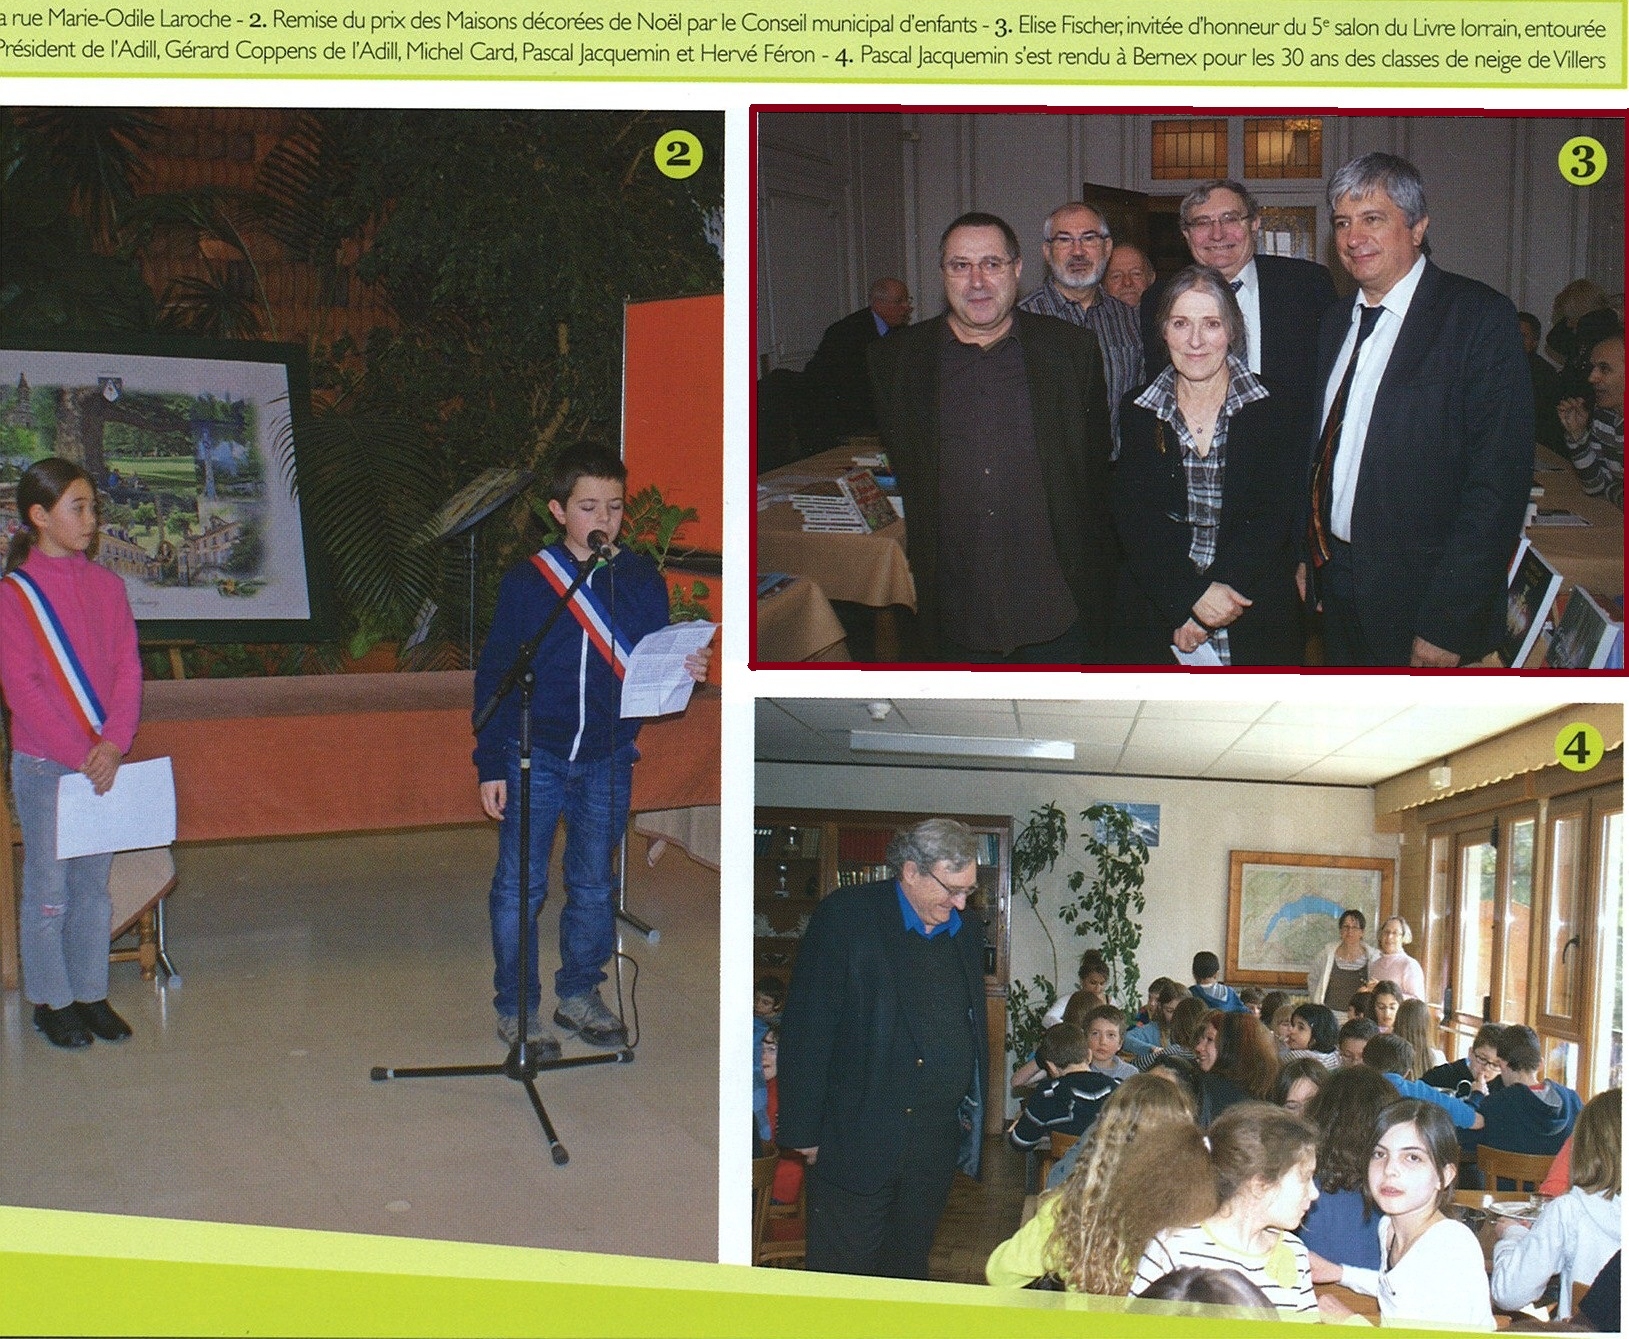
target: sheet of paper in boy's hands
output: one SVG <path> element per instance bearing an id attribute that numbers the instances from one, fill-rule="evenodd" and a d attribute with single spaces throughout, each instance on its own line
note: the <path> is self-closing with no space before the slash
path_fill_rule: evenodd
<path id="1" fill-rule="evenodd" d="M 170 846 L 176 837 L 176 809 L 172 762 L 168 756 L 140 762 L 124 763 L 117 770 L 112 788 L 98 797 L 89 779 L 81 773 L 70 773 L 60 778 L 58 800 L 57 857 L 61 859 L 111 852 Z"/>
<path id="2" fill-rule="evenodd" d="M 1191 667 L 1220 667 L 1222 663 L 1212 644 L 1208 640 L 1199 645 L 1195 652 L 1184 653 L 1172 644 L 1171 649 L 1175 658 L 1180 664 Z"/>
<path id="3" fill-rule="evenodd" d="M 636 645 L 627 665 L 621 694 L 621 716 L 625 718 L 659 716 L 682 711 L 688 703 L 695 682 L 683 664 L 687 656 L 702 649 L 714 635 L 717 625 L 710 622 L 694 621 L 673 624 L 649 634 Z"/>

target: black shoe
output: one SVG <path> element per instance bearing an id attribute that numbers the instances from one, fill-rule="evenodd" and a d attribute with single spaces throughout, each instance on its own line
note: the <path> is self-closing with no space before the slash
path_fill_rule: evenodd
<path id="1" fill-rule="evenodd" d="M 130 1037 L 133 1031 L 126 1021 L 114 1011 L 105 998 L 91 1003 L 79 1002 L 75 1005 L 83 1026 L 98 1038 L 107 1041 L 119 1041 Z"/>
<path id="2" fill-rule="evenodd" d="M 71 1005 L 59 1010 L 43 1004 L 35 1004 L 33 1014 L 33 1025 L 53 1045 L 67 1049 L 77 1049 L 92 1045 L 93 1038 L 85 1026 L 77 1009 Z"/>

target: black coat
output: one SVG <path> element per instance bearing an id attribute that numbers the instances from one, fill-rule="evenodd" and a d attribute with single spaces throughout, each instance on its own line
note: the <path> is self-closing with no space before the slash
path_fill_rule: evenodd
<path id="1" fill-rule="evenodd" d="M 783 1017 L 779 1049 L 777 1142 L 791 1148 L 817 1146 L 820 1177 L 858 1194 L 875 1192 L 896 1169 L 907 1132 L 903 1098 L 906 1078 L 923 1050 L 913 1031 L 917 1014 L 903 986 L 901 915 L 894 880 L 838 889 L 819 902 L 801 942 Z M 980 1143 L 985 1037 L 982 925 L 976 913 L 967 911 L 954 938 L 967 985 L 969 1034 L 979 1061 L 961 1111 L 966 1129 L 959 1166 L 976 1176 Z"/>
<path id="2" fill-rule="evenodd" d="M 1101 661 L 1107 657 L 1108 608 L 1113 586 L 1114 544 L 1108 505 L 1108 470 L 1111 448 L 1106 382 L 1100 350 L 1093 332 L 1057 319 L 1015 310 L 1012 318 L 1023 349 L 1037 447 L 1047 499 L 1047 518 L 1062 570 L 1080 616 L 1088 660 Z M 881 434 L 905 501 L 908 557 L 915 582 L 919 623 L 928 639 L 927 658 L 937 655 L 938 622 L 937 585 L 940 438 L 938 392 L 940 348 L 947 327 L 944 316 L 897 331 L 872 345 L 869 353 Z"/>
<path id="3" fill-rule="evenodd" d="M 1269 398 L 1244 405 L 1229 421 L 1220 526 L 1215 560 L 1205 574 L 1197 573 L 1188 555 L 1193 529 L 1187 522 L 1188 494 L 1180 447 L 1169 428 L 1160 452 L 1157 416 L 1128 397 L 1121 406 L 1122 454 L 1114 469 L 1112 493 L 1115 522 L 1124 552 L 1115 603 L 1115 650 L 1124 663 L 1170 665 L 1172 633 L 1190 616 L 1193 604 L 1212 582 L 1223 582 L 1255 602 L 1229 628 L 1230 657 L 1235 665 L 1300 665 L 1303 645 L 1294 572 L 1297 548 L 1294 528 L 1304 453 L 1286 419 L 1282 401 L 1269 386 Z"/>
<path id="4" fill-rule="evenodd" d="M 1416 635 L 1468 661 L 1479 659 L 1500 643 L 1507 603 L 1506 573 L 1517 543 L 1533 477 L 1534 421 L 1531 381 L 1512 302 L 1477 280 L 1446 272 L 1427 261 L 1375 396 L 1358 476 L 1351 525 L 1356 614 L 1363 638 L 1382 663 L 1407 664 Z M 1319 337 L 1320 401 L 1350 325 L 1351 308 L 1344 303 L 1326 314 Z"/>

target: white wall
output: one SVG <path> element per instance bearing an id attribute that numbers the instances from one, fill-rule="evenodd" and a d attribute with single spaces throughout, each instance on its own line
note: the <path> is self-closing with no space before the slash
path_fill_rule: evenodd
<path id="1" fill-rule="evenodd" d="M 1150 852 L 1145 885 L 1146 908 L 1139 968 L 1143 982 L 1163 974 L 1188 983 L 1193 954 L 1208 948 L 1225 960 L 1229 856 L 1233 849 L 1396 858 L 1397 837 L 1374 832 L 1373 793 L 1367 788 L 995 772 L 759 763 L 755 799 L 758 805 L 1012 815 L 1015 833 L 1033 809 L 1051 800 L 1069 815 L 1078 833 L 1078 813 L 1094 801 L 1113 800 L 1161 805 L 1160 846 Z M 1020 900 L 1012 915 L 1012 976 L 1021 982 L 1053 970 L 1045 938 L 1029 908 Z M 1050 924 L 1060 945 L 1060 967 L 1072 989 L 1074 963 L 1089 941 L 1076 938 L 1053 917 Z M 1044 897 L 1041 908 L 1051 916 L 1066 890 L 1059 876 L 1049 908 Z"/>
<path id="2" fill-rule="evenodd" d="M 1187 183 L 1153 181 L 1148 175 L 1149 116 L 1145 115 L 810 113 L 763 117 L 760 136 L 760 227 L 765 223 L 765 186 L 784 191 L 792 179 L 845 181 L 851 198 L 864 201 L 863 218 L 838 188 L 822 186 L 822 198 L 844 215 L 837 229 L 851 240 L 846 287 L 795 314 L 778 295 L 812 293 L 812 279 L 829 277 L 833 265 L 816 246 L 794 248 L 759 264 L 759 351 L 771 366 L 801 367 L 799 339 L 776 341 L 776 332 L 803 322 L 818 330 L 862 303 L 864 284 L 897 263 L 916 295 L 919 319 L 942 309 L 936 245 L 944 225 L 967 209 L 987 210 L 1008 218 L 1020 235 L 1026 260 L 1025 290 L 1045 277 L 1038 244 L 1042 217 L 1059 202 L 1077 197 L 1084 181 L 1166 196 L 1183 195 Z M 1590 276 L 1610 294 L 1623 290 L 1623 122 L 1607 118 L 1435 117 L 1325 117 L 1324 161 L 1327 174 L 1354 155 L 1381 148 L 1412 159 L 1426 178 L 1434 256 L 1444 267 L 1485 281 L 1540 317 L 1547 330 L 1553 294 L 1575 277 Z M 1587 132 L 1607 144 L 1610 168 L 1601 182 L 1582 190 L 1565 183 L 1555 158 L 1562 141 Z M 1251 182 L 1262 203 L 1319 207 L 1318 254 L 1346 281 L 1329 248 L 1323 180 Z M 794 281 L 788 270 L 808 266 L 806 281 Z M 1235 117 L 1232 138 L 1243 135 Z"/>

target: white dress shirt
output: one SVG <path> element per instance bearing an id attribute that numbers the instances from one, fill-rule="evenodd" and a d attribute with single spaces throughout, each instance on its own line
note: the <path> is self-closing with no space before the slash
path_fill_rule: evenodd
<path id="1" fill-rule="evenodd" d="M 1253 255 L 1234 279 L 1241 284 L 1235 293 L 1245 324 L 1247 336 L 1247 356 L 1245 361 L 1251 372 L 1259 376 L 1261 372 L 1262 340 L 1259 281 L 1255 259 Z"/>
<path id="2" fill-rule="evenodd" d="M 1381 300 L 1382 313 L 1358 354 L 1358 362 L 1344 416 L 1331 477 L 1331 533 L 1343 542 L 1351 541 L 1351 518 L 1365 440 L 1376 395 L 1425 265 L 1425 257 L 1420 255 L 1410 270 Z M 1360 308 L 1365 304 L 1360 290 L 1352 305 L 1349 329 L 1329 375 L 1324 394 L 1321 423 L 1327 422 L 1329 411 L 1347 367 L 1357 335 Z"/>

